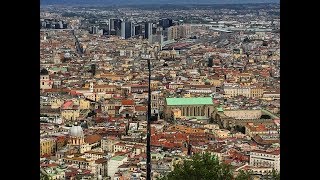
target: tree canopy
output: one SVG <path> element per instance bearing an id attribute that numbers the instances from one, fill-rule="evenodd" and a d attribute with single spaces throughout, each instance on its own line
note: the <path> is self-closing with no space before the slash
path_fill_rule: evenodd
<path id="1" fill-rule="evenodd" d="M 239 171 L 239 174 L 234 178 L 231 165 L 226 164 L 220 162 L 217 156 L 212 155 L 208 153 L 203 154 L 195 154 L 191 159 L 187 159 L 179 163 L 174 165 L 174 170 L 170 172 L 163 177 L 158 180 L 179 180 L 183 179 L 188 180 L 249 180 L 253 179 L 252 172 L 250 171 Z M 274 180 L 280 180 L 280 173 L 276 172 L 277 171 L 272 171 L 266 175 L 269 179 Z"/>
<path id="2" fill-rule="evenodd" d="M 204 153 L 206 154 L 196 154 L 192 156 L 191 160 L 185 160 L 181 163 L 174 165 L 174 170 L 166 175 L 160 180 L 179 180 L 183 179 L 194 180 L 211 180 L 215 179 L 220 180 L 231 180 L 233 179 L 233 175 L 231 170 L 231 166 L 223 163 L 220 163 L 217 157 L 215 156 L 210 155 L 209 153 Z"/>

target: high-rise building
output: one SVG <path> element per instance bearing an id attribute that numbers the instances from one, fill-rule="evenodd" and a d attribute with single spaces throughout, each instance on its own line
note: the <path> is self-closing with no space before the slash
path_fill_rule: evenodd
<path id="1" fill-rule="evenodd" d="M 97 26 L 93 26 L 90 28 L 90 32 L 93 34 L 97 34 L 99 31 L 99 27 Z"/>
<path id="2" fill-rule="evenodd" d="M 152 34 L 152 28 L 153 24 L 151 23 L 146 22 L 145 25 L 145 29 L 144 33 L 145 31 L 144 35 L 145 33 L 144 38 L 149 39 L 149 38 Z"/>
<path id="3" fill-rule="evenodd" d="M 164 29 L 168 28 L 169 27 L 173 26 L 173 22 L 172 19 L 166 18 L 164 19 L 159 20 L 159 25 Z"/>
<path id="4" fill-rule="evenodd" d="M 109 29 L 108 29 L 110 33 L 112 30 L 115 30 L 114 24 L 114 20 L 116 19 L 109 19 Z"/>
<path id="5" fill-rule="evenodd" d="M 123 21 L 121 24 L 121 37 L 123 37 L 125 39 L 130 38 L 132 35 L 132 22 L 128 21 L 128 22 Z"/>
<path id="6" fill-rule="evenodd" d="M 63 22 L 61 21 L 57 22 L 59 23 L 59 28 L 62 29 L 63 29 Z"/>
<path id="7" fill-rule="evenodd" d="M 167 32 L 168 38 L 166 39 L 170 40 L 173 40 L 178 38 L 178 26 L 171 26 L 173 27 L 169 27 L 167 31 L 169 32 Z"/>
<path id="8" fill-rule="evenodd" d="M 135 29 L 134 33 L 135 31 L 134 35 L 142 35 L 142 25 L 137 25 L 133 28 Z"/>
<path id="9" fill-rule="evenodd" d="M 135 27 L 132 22 L 131 27 L 131 37 L 134 36 L 135 36 Z"/>
<path id="10" fill-rule="evenodd" d="M 109 19 L 109 30 L 108 28 L 109 32 L 109 35 L 120 35 L 121 27 L 121 22 L 123 22 L 119 19 Z"/>
<path id="11" fill-rule="evenodd" d="M 181 25 L 179 26 L 172 26 L 167 29 L 167 39 L 170 40 L 182 38 L 186 38 L 190 36 L 191 30 L 191 29 L 189 25 Z"/>

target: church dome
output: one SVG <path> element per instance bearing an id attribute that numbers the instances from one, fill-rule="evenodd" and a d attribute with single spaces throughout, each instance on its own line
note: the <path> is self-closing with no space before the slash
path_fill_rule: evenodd
<path id="1" fill-rule="evenodd" d="M 84 136 L 82 127 L 77 125 L 73 126 L 72 126 L 69 131 L 69 135 L 72 137 L 83 137 Z"/>

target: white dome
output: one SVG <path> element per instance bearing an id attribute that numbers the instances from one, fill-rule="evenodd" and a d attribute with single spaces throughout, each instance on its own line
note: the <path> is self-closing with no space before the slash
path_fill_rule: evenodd
<path id="1" fill-rule="evenodd" d="M 72 126 L 69 131 L 69 135 L 72 137 L 83 137 L 84 136 L 82 127 L 80 126 Z"/>

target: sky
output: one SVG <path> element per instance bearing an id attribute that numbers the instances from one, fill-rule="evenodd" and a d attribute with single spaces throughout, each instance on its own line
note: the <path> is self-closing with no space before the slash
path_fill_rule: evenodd
<path id="1" fill-rule="evenodd" d="M 278 3 L 281 1 L 279 0 L 41 0 L 41 5 L 79 5 L 83 4 L 100 5 L 116 5 L 145 4 L 235 4 L 256 3 Z"/>

